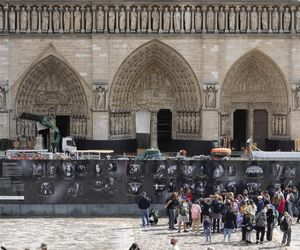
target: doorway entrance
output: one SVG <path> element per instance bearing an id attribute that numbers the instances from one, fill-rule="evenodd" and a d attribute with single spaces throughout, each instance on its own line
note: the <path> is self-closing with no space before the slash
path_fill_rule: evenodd
<path id="1" fill-rule="evenodd" d="M 248 115 L 248 110 L 242 109 L 240 110 L 236 110 L 234 113 L 234 141 L 232 146 L 236 149 L 234 150 L 241 150 L 245 145 L 247 137 L 247 133 Z"/>
<path id="2" fill-rule="evenodd" d="M 257 147 L 262 150 L 265 150 L 265 139 L 268 138 L 268 112 L 265 110 L 254 110 L 253 132 L 253 141 L 257 143 Z"/>
<path id="3" fill-rule="evenodd" d="M 172 130 L 172 114 L 170 110 L 168 109 L 160 109 L 157 115 L 157 138 L 158 148 L 163 152 L 170 152 L 171 148 Z"/>
<path id="4" fill-rule="evenodd" d="M 61 137 L 65 137 L 70 136 L 70 116 L 56 116 L 56 125 L 58 128 L 60 132 L 61 136 Z"/>

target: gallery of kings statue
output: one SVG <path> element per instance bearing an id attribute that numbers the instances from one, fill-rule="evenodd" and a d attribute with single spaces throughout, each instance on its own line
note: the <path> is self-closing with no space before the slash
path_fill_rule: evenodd
<path id="1" fill-rule="evenodd" d="M 138 148 L 157 147 L 164 151 L 176 151 L 180 147 L 199 155 L 209 143 L 226 135 L 232 142 L 233 147 L 239 150 L 250 136 L 260 149 L 276 149 L 271 147 L 287 147 L 300 137 L 300 3 L 296 1 L 265 0 L 261 1 L 221 1 L 213 0 L 169 1 L 61 0 L 35 1 L 1 0 L 0 5 L 0 139 L 15 140 L 19 135 L 36 136 L 37 129 L 33 121 L 20 119 L 20 113 L 25 112 L 47 116 L 56 123 L 64 136 L 70 135 L 81 140 L 86 147 L 103 148 L 119 147 L 118 152 L 133 152 Z"/>

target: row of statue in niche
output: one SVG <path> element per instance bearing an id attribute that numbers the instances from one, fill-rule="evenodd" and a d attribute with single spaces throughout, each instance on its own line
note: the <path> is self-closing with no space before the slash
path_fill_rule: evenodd
<path id="1" fill-rule="evenodd" d="M 189 33 L 200 32 L 205 33 L 232 32 L 300 32 L 300 7 L 259 7 L 253 6 L 249 7 L 241 6 L 230 7 L 218 6 L 195 6 L 174 7 L 166 6 L 162 7 L 154 6 L 149 7 L 123 6 L 77 6 L 73 7 L 67 6 L 44 6 L 40 7 L 34 6 L 10 6 L 6 7 L 0 6 L 0 32 L 20 33 L 94 33 L 98 32 L 117 33 L 133 32 L 164 33 Z"/>

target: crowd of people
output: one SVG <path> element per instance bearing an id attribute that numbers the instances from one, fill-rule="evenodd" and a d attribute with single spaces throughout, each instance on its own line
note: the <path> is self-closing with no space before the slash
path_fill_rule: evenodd
<path id="1" fill-rule="evenodd" d="M 200 232 L 200 225 L 202 225 L 205 239 L 208 243 L 212 241 L 212 235 L 216 233 L 223 233 L 224 237 L 224 242 L 230 242 L 232 232 L 240 228 L 241 230 L 241 240 L 247 244 L 255 243 L 258 244 L 263 244 L 265 240 L 272 241 L 273 237 L 273 230 L 276 225 L 280 226 L 280 230 L 283 232 L 282 245 L 289 246 L 291 242 L 291 227 L 294 216 L 298 216 L 297 220 L 298 224 L 300 220 L 300 200 L 298 196 L 298 191 L 296 187 L 290 188 L 281 187 L 276 189 L 272 194 L 266 191 L 249 194 L 247 190 L 240 194 L 235 194 L 231 192 L 216 193 L 206 198 L 201 198 L 195 201 L 191 192 L 188 188 L 184 188 L 177 192 L 172 193 L 166 201 L 165 207 L 169 218 L 169 230 L 177 230 L 178 233 L 185 232 L 189 230 L 196 234 Z"/>

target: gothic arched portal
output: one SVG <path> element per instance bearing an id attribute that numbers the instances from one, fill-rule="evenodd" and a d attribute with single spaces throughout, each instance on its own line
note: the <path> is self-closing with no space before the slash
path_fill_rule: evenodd
<path id="1" fill-rule="evenodd" d="M 15 99 L 16 131 L 17 135 L 35 135 L 35 129 L 34 122 L 25 121 L 18 118 L 22 112 L 26 112 L 48 116 L 50 119 L 54 119 L 58 117 L 68 117 L 70 126 L 69 131 L 71 135 L 83 137 L 87 136 L 87 118 L 88 108 L 86 96 L 80 80 L 70 67 L 60 59 L 53 55 L 49 55 L 33 66 L 26 74 L 21 81 L 18 87 Z"/>
<path id="2" fill-rule="evenodd" d="M 134 122 L 135 112 L 139 110 L 147 110 L 151 112 L 151 140 L 153 143 L 156 139 L 157 112 L 161 109 L 169 109 L 172 113 L 173 120 L 172 125 L 172 137 L 179 139 L 199 139 L 201 134 L 201 92 L 195 75 L 191 68 L 184 58 L 171 47 L 157 40 L 153 40 L 138 48 L 130 54 L 120 66 L 115 76 L 111 85 L 109 101 L 110 115 L 110 138 L 131 138 L 135 136 L 135 127 Z"/>
<path id="3" fill-rule="evenodd" d="M 227 73 L 223 82 L 220 100 L 221 120 L 221 135 L 229 135 L 236 140 L 246 139 L 248 137 L 253 136 L 254 141 L 257 142 L 260 147 L 264 148 L 264 140 L 267 138 L 278 138 L 287 137 L 288 133 L 288 99 L 287 84 L 284 76 L 279 68 L 274 61 L 262 52 L 256 49 L 254 49 L 244 55 L 233 64 Z M 245 130 L 243 138 L 237 138 L 237 130 Z M 235 124 L 237 122 L 244 124 Z M 260 133 L 265 130 L 264 134 Z"/>

